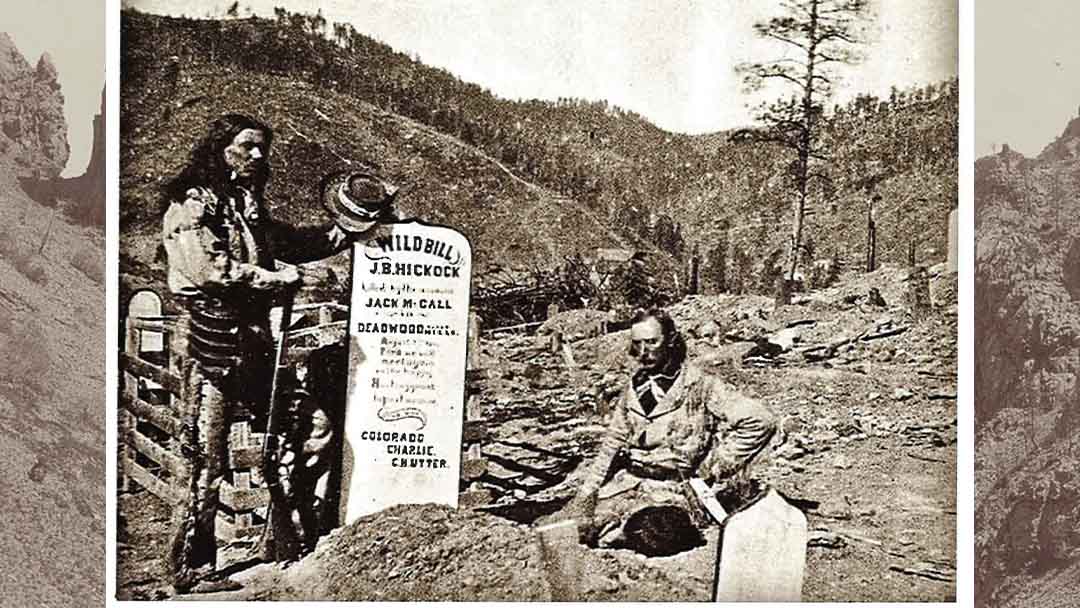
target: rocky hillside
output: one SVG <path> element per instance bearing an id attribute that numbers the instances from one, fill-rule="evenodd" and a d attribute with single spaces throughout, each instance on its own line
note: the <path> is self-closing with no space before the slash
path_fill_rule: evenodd
<path id="1" fill-rule="evenodd" d="M 975 174 L 976 214 L 976 554 L 978 562 L 976 589 L 982 606 L 1029 606 L 1036 594 L 1049 602 L 1045 605 L 1074 605 L 1078 578 L 1061 575 L 1080 566 L 1080 481 L 1076 476 L 1080 444 L 1077 440 L 1077 384 L 1080 362 L 1078 347 L 1080 279 L 1080 230 L 1075 223 L 1080 189 L 1080 118 L 1074 120 L 1035 158 L 1027 158 L 1005 146 L 1000 153 L 977 160 Z"/>
<path id="2" fill-rule="evenodd" d="M 77 176 L 68 178 L 56 177 L 48 179 L 26 177 L 19 179 L 23 189 L 35 200 L 48 206 L 61 204 L 68 217 L 79 224 L 93 226 L 104 226 L 106 213 L 105 186 L 105 157 L 106 137 L 105 114 L 105 98 L 103 89 L 100 112 L 93 119 L 93 138 L 91 156 L 85 171 Z"/>
<path id="3" fill-rule="evenodd" d="M 42 205 L 31 198 L 22 184 L 55 179 L 68 161 L 68 148 L 57 74 L 47 54 L 32 69 L 6 34 L 0 33 L 0 368 L 0 441 L 6 464 L 4 482 L 0 486 L 0 504 L 4 504 L 4 532 L 0 544 L 7 566 L 0 588 L 8 604 L 46 606 L 99 606 L 104 600 L 104 406 L 104 234 L 69 222 L 59 209 Z"/>
<path id="4" fill-rule="evenodd" d="M 64 100 L 57 77 L 56 69 L 47 53 L 42 55 L 35 66 L 31 66 L 15 46 L 10 36 L 0 31 L 0 166 L 8 166 L 14 175 L 22 177 L 51 178 L 58 176 L 66 165 L 69 155 L 66 124 L 63 113 Z"/>
<path id="5" fill-rule="evenodd" d="M 19 605 L 54 606 L 101 605 L 103 601 L 105 440 L 104 425 L 104 234 L 68 222 L 60 211 L 39 205 L 23 192 L 13 172 L 0 167 L 0 428 L 0 445 L 5 453 L 6 473 L 0 488 L 0 504 L 5 505 L 3 537 L 0 546 L 8 565 L 1 586 L 6 598 L 19 598 Z"/>

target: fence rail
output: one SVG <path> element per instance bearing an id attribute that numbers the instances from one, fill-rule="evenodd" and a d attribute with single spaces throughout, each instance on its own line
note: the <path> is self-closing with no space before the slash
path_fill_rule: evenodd
<path id="1" fill-rule="evenodd" d="M 185 419 L 191 419 L 182 373 L 186 351 L 186 335 L 176 316 L 158 315 L 125 318 L 126 340 L 119 360 L 121 383 L 121 406 L 118 416 L 119 438 L 118 477 L 120 491 L 131 491 L 133 483 L 172 505 L 185 499 L 192 470 L 181 450 Z M 253 430 L 249 411 L 234 411 L 230 429 L 227 468 L 221 487 L 216 529 L 219 538 L 226 541 L 259 535 L 264 524 L 269 497 L 261 472 L 261 456 L 264 434 Z M 479 390 L 482 373 L 477 369 L 480 320 L 472 313 L 469 328 L 469 352 L 463 444 L 463 479 L 474 480 L 486 471 L 486 462 L 481 450 L 488 436 L 480 410 Z M 348 307 L 333 303 L 296 305 L 293 311 L 308 314 L 317 312 L 315 324 L 290 330 L 291 350 L 289 360 L 295 361 L 314 349 L 308 344 L 314 336 L 322 344 L 331 336 L 347 333 L 347 321 L 332 319 L 348 311 Z M 161 334 L 162 351 L 144 351 L 143 332 Z"/>
<path id="2" fill-rule="evenodd" d="M 119 358 L 123 390 L 118 422 L 120 434 L 119 477 L 121 491 L 128 491 L 134 483 L 171 504 L 184 499 L 191 473 L 190 466 L 181 451 L 183 420 L 189 418 L 182 374 L 186 352 L 186 339 L 175 315 L 127 317 L 125 347 Z M 261 475 L 261 451 L 264 435 L 253 430 L 248 412 L 241 410 L 233 413 L 230 431 L 226 473 L 221 485 L 217 527 L 219 537 L 225 541 L 258 535 L 264 522 L 269 496 Z M 336 303 L 302 304 L 294 309 L 298 313 L 318 313 L 314 325 L 299 328 L 290 333 L 290 338 L 318 338 L 317 343 L 324 343 L 328 335 L 345 332 L 347 321 L 332 320 L 349 309 Z M 144 332 L 161 334 L 164 348 L 158 352 L 144 350 Z M 314 349 L 298 340 L 293 359 Z"/>

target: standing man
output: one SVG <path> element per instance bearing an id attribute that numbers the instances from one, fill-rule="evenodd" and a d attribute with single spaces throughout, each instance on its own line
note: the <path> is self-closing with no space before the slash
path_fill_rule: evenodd
<path id="1" fill-rule="evenodd" d="M 632 323 L 630 353 L 641 365 L 616 405 L 606 437 L 594 462 L 588 467 L 576 498 L 568 506 L 568 515 L 577 519 L 587 543 L 609 548 L 630 548 L 649 555 L 673 554 L 703 544 L 701 510 L 691 502 L 687 481 L 698 476 L 709 483 L 728 479 L 744 470 L 775 433 L 776 421 L 762 404 L 737 392 L 729 385 L 686 361 L 686 344 L 670 316 L 660 309 L 637 313 Z M 607 499 L 598 499 L 602 485 L 607 489 Z"/>
<path id="2" fill-rule="evenodd" d="M 170 554 L 174 588 L 179 592 L 207 592 L 235 589 L 240 586 L 217 573 L 215 525 L 221 483 L 227 467 L 229 430 L 232 412 L 242 403 L 258 414 L 266 415 L 273 370 L 269 309 L 282 297 L 290 297 L 301 285 L 301 275 L 294 265 L 276 269 L 275 259 L 292 265 L 329 256 L 347 248 L 353 239 L 370 237 L 378 222 L 390 218 L 394 189 L 372 175 L 353 175 L 337 195 L 348 199 L 353 185 L 364 190 L 365 200 L 352 200 L 350 221 L 300 229 L 281 224 L 267 215 L 264 194 L 271 173 L 268 161 L 273 134 L 268 126 L 245 115 L 226 114 L 213 122 L 206 137 L 194 147 L 187 165 L 164 187 L 165 203 L 163 238 L 168 264 L 168 287 L 182 305 L 182 330 L 187 333 L 188 350 L 184 373 L 186 395 L 183 446 L 191 471 L 187 495 L 174 512 L 175 531 Z"/>

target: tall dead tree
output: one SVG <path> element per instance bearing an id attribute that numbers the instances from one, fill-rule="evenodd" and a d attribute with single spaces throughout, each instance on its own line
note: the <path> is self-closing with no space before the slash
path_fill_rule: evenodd
<path id="1" fill-rule="evenodd" d="M 779 59 L 741 64 L 736 68 L 750 91 L 759 91 L 775 84 L 788 93 L 776 101 L 758 107 L 757 118 L 764 128 L 741 130 L 733 136 L 736 140 L 775 142 L 794 152 L 795 159 L 789 169 L 795 195 L 792 205 L 793 226 L 791 235 L 787 279 L 794 280 L 799 261 L 808 199 L 816 187 L 829 192 L 833 184 L 824 169 L 827 157 L 820 148 L 820 122 L 824 113 L 824 103 L 833 91 L 836 67 L 858 63 L 859 28 L 869 17 L 868 0 L 787 0 L 779 3 L 782 13 L 754 25 L 755 32 L 760 37 L 777 43 L 784 51 Z"/>

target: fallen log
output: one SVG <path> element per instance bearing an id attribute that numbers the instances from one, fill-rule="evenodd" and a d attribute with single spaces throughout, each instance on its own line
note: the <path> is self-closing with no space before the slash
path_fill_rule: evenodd
<path id="1" fill-rule="evenodd" d="M 942 463 L 946 463 L 946 460 L 930 457 L 919 455 L 908 451 L 907 455 L 912 458 L 918 460 L 927 462 Z"/>
<path id="2" fill-rule="evenodd" d="M 838 349 L 849 344 L 862 340 L 868 334 L 870 330 L 866 330 L 856 335 L 843 338 L 837 340 L 823 345 L 817 345 L 804 348 L 798 351 L 807 361 L 812 362 L 820 361 L 830 359 L 836 356 Z"/>
<path id="3" fill-rule="evenodd" d="M 945 582 L 953 582 L 955 578 L 955 569 L 950 566 L 941 565 L 928 562 L 917 562 L 911 565 L 890 564 L 889 569 L 903 574 L 922 577 L 933 580 Z"/>
<path id="4" fill-rule="evenodd" d="M 868 341 L 897 335 L 905 332 L 910 329 L 910 325 L 905 325 L 881 331 L 877 333 L 863 336 L 861 341 Z"/>
<path id="5" fill-rule="evenodd" d="M 543 324 L 543 321 L 537 321 L 535 322 L 529 322 L 515 325 L 493 328 L 487 329 L 483 331 L 484 334 L 491 335 L 498 333 L 513 332 L 520 330 L 525 330 L 538 327 Z"/>

